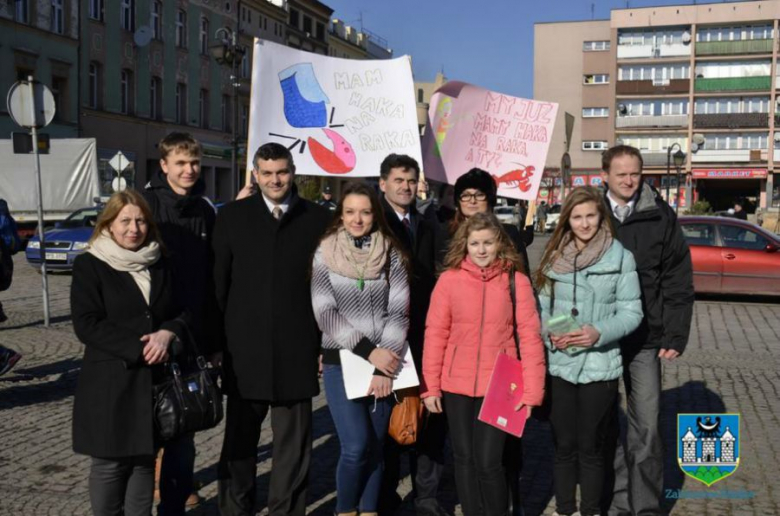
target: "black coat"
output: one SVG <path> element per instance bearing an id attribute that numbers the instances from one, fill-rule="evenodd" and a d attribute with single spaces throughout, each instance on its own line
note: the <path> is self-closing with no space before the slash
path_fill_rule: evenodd
<path id="1" fill-rule="evenodd" d="M 327 209 L 293 195 L 288 212 L 277 222 L 273 217 L 260 193 L 224 206 L 218 214 L 214 236 L 215 267 L 214 272 L 217 301 L 223 313 L 226 341 L 224 361 L 224 375 L 228 392 L 246 399 L 272 401 L 294 401 L 316 396 L 319 391 L 318 375 L 319 335 L 311 304 L 310 275 L 313 255 L 332 215 Z"/>
<path id="2" fill-rule="evenodd" d="M 191 315 L 192 329 L 202 353 L 209 354 L 218 350 L 218 340 L 221 333 L 213 281 L 213 257 L 211 244 L 216 216 L 216 209 L 203 195 L 205 188 L 203 181 L 197 182 L 190 195 L 184 196 L 176 194 L 169 186 L 164 173 L 158 172 L 142 193 L 151 208 L 154 219 L 158 225 L 173 275 L 174 291 L 177 301 Z"/>
<path id="3" fill-rule="evenodd" d="M 438 234 L 438 229 L 431 218 L 422 216 L 412 205 L 411 218 L 413 240 L 394 210 L 383 197 L 382 202 L 386 218 L 391 230 L 399 241 L 410 262 L 411 269 L 409 277 L 410 289 L 410 325 L 408 335 L 408 339 L 416 364 L 421 368 L 422 353 L 426 320 L 432 292 L 436 283 L 436 276 L 437 268 L 440 264 L 442 242 Z"/>
<path id="4" fill-rule="evenodd" d="M 150 367 L 143 362 L 141 336 L 162 329 L 167 329 L 183 337 L 185 320 L 174 299 L 171 275 L 165 260 L 161 259 L 150 268 L 152 285 L 149 306 L 129 272 L 119 272 L 88 252 L 77 258 L 74 263 L 71 291 L 71 308 L 75 333 L 86 348 L 75 394 L 73 420 L 73 449 L 77 453 L 106 458 L 154 454 L 152 407 L 153 377 L 162 372 L 161 366 Z"/>
<path id="5" fill-rule="evenodd" d="M 683 353 L 688 340 L 693 310 L 694 297 L 692 263 L 689 249 L 673 209 L 663 200 L 651 186 L 643 183 L 633 211 L 622 223 L 612 214 L 612 221 L 617 231 L 617 238 L 625 248 L 632 252 L 636 260 L 642 293 L 642 306 L 645 317 L 637 330 L 621 341 L 623 352 L 629 356 L 641 349 L 673 349 Z M 608 212 L 613 212 L 605 196 Z"/>

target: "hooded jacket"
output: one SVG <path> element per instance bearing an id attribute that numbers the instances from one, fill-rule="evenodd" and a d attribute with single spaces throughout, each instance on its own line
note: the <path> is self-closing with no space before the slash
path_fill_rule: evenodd
<path id="1" fill-rule="evenodd" d="M 208 354 L 220 350 L 220 339 L 219 318 L 214 290 L 213 273 L 213 256 L 211 244 L 217 210 L 205 196 L 205 184 L 202 179 L 198 180 L 189 195 L 179 195 L 172 190 L 164 173 L 159 171 L 147 185 L 142 193 L 149 204 L 161 234 L 165 253 L 169 260 L 173 275 L 174 295 L 177 301 L 191 316 L 194 334 L 201 352 Z"/>
<path id="2" fill-rule="evenodd" d="M 642 319 L 640 291 L 634 258 L 616 239 L 598 262 L 577 272 L 576 294 L 578 314 L 576 320 L 580 325 L 591 324 L 600 334 L 600 338 L 593 346 L 578 353 L 571 355 L 554 347 L 549 339 L 549 335 L 545 335 L 545 343 L 549 350 L 548 358 L 550 374 L 576 384 L 613 380 L 620 377 L 623 371 L 619 341 L 638 327 Z M 554 315 L 570 313 L 574 305 L 574 273 L 562 274 L 549 270 L 545 275 L 552 281 L 539 293 L 539 300 L 542 311 L 542 320 L 547 321 Z M 552 289 L 554 289 L 554 307 L 552 300 Z"/>
<path id="3" fill-rule="evenodd" d="M 643 182 L 633 210 L 627 218 L 621 223 L 614 215 L 606 195 L 605 200 L 620 242 L 635 257 L 642 293 L 642 307 L 644 317 L 637 330 L 620 341 L 624 354 L 633 355 L 641 349 L 674 349 L 682 354 L 687 343 L 693 311 L 694 296 L 692 263 L 689 248 L 673 210 L 650 185 Z"/>
<path id="4" fill-rule="evenodd" d="M 498 354 L 503 353 L 517 358 L 516 346 L 513 336 L 512 304 L 510 294 L 508 273 L 498 264 L 484 269 L 477 266 L 467 257 L 458 269 L 448 270 L 441 275 L 434 290 L 427 319 L 423 357 L 423 379 L 420 397 L 441 396 L 442 391 L 474 397 L 484 397 Z M 545 368 L 544 348 L 540 336 L 540 323 L 533 291 L 527 275 L 517 272 L 515 276 L 516 292 L 516 317 L 524 379 L 523 403 L 533 406 L 540 405 L 544 396 Z"/>

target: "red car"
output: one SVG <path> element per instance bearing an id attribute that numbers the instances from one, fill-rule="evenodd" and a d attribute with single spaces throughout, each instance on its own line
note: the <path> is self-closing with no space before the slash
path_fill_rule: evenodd
<path id="1" fill-rule="evenodd" d="M 679 220 L 685 237 L 690 247 L 693 263 L 695 292 L 702 293 L 780 295 L 780 237 L 769 232 L 754 224 L 733 218 L 700 216 L 681 216 Z"/>

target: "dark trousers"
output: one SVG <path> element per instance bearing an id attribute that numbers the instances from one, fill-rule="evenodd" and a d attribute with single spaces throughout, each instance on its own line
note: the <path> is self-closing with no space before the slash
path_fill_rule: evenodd
<path id="1" fill-rule="evenodd" d="M 160 502 L 158 506 L 158 516 L 185 516 L 186 500 L 193 491 L 195 453 L 194 434 L 187 434 L 176 439 L 165 443 L 160 472 Z"/>
<path id="2" fill-rule="evenodd" d="M 661 368 L 657 349 L 643 349 L 635 353 L 624 353 L 623 359 L 624 369 L 624 381 L 627 397 L 627 426 L 624 444 L 622 439 L 617 439 L 617 449 L 614 456 L 614 494 L 609 514 L 631 514 L 641 516 L 653 516 L 662 514 L 660 504 L 663 491 L 663 451 L 660 430 Z M 619 432 L 616 409 L 612 421 L 612 430 L 616 436 Z"/>
<path id="3" fill-rule="evenodd" d="M 520 487 L 523 464 L 523 454 L 522 439 L 507 434 L 503 457 L 503 462 L 506 473 L 511 513 L 514 516 L 522 516 L 524 514 L 520 497 Z"/>
<path id="4" fill-rule="evenodd" d="M 245 516 L 254 515 L 256 492 L 256 474 L 257 448 L 263 421 L 270 410 L 273 435 L 273 460 L 268 499 L 269 514 L 273 516 L 284 515 L 304 516 L 306 507 L 306 496 L 312 444 L 312 414 L 311 399 L 276 403 L 254 400 L 246 400 L 236 396 L 228 396 L 224 440 L 218 470 L 219 507 L 222 516 Z"/>
<path id="5" fill-rule="evenodd" d="M 426 512 L 434 514 L 441 514 L 437 498 L 438 490 L 445 463 L 445 445 L 447 430 L 445 414 L 433 414 L 426 411 L 423 416 L 416 444 L 408 446 L 402 446 L 389 437 L 385 440 L 384 453 L 385 469 L 380 499 L 381 512 L 388 514 L 400 500 L 397 490 L 400 480 L 400 471 L 401 455 L 406 452 L 409 458 L 410 472 L 413 482 L 415 506 L 418 512 Z"/>
<path id="6" fill-rule="evenodd" d="M 605 477 L 604 452 L 612 411 L 618 393 L 618 380 L 578 384 L 574 384 L 553 376 L 550 383 L 551 407 L 550 419 L 555 445 L 554 476 L 554 487 L 557 513 L 568 515 L 577 512 L 576 487 L 579 479 L 581 500 L 580 511 L 583 516 L 600 515 L 600 501 Z"/>
<path id="7" fill-rule="evenodd" d="M 506 515 L 508 511 L 508 493 L 505 473 L 502 462 L 506 433 L 477 420 L 483 399 L 444 392 L 443 401 L 448 423 L 453 452 L 456 487 L 464 516 L 481 516 Z"/>
<path id="8" fill-rule="evenodd" d="M 155 457 L 151 455 L 110 459 L 92 457 L 89 481 L 89 492 L 92 511 L 95 516 L 150 516 L 153 504 L 154 480 L 154 467 Z"/>

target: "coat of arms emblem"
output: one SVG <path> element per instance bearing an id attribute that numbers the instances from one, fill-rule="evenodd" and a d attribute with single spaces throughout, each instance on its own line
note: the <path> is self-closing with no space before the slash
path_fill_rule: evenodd
<path id="1" fill-rule="evenodd" d="M 685 474 L 698 480 L 709 486 L 731 475 L 739 465 L 740 434 L 739 430 L 740 414 L 678 414 L 678 464 Z"/>

